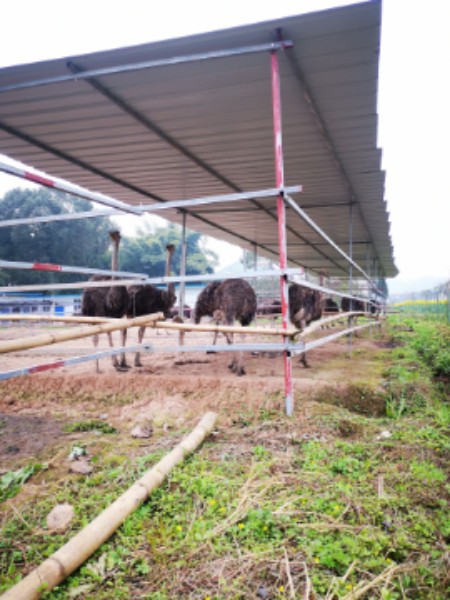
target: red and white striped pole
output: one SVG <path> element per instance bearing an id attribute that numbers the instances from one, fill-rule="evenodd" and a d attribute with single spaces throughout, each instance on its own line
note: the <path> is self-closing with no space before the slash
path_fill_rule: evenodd
<path id="1" fill-rule="evenodd" d="M 271 52 L 271 73 L 272 95 L 274 142 L 275 162 L 276 186 L 280 191 L 277 197 L 278 235 L 279 253 L 279 258 L 280 270 L 287 269 L 286 213 L 283 195 L 284 191 L 284 166 L 282 138 L 281 100 L 278 56 L 276 51 Z M 286 413 L 290 417 L 293 413 L 293 394 L 291 357 L 289 351 L 285 350 L 284 355 L 284 363 L 285 401 Z M 285 274 L 280 277 L 281 306 L 282 310 L 282 325 L 283 329 L 288 329 L 289 309 L 288 284 Z M 286 336 L 282 339 L 286 340 Z"/>
<path id="2" fill-rule="evenodd" d="M 125 277 L 147 279 L 147 275 L 143 273 L 137 273 L 122 271 L 115 271 L 62 265 L 49 263 L 32 262 L 24 262 L 0 260 L 0 269 L 36 270 L 40 271 L 69 273 L 78 274 L 101 275 L 112 277 Z"/>
<path id="3" fill-rule="evenodd" d="M 142 211 L 140 208 L 131 206 L 115 199 L 96 192 L 92 192 L 88 190 L 61 180 L 57 180 L 49 177 L 43 174 L 33 172 L 22 168 L 16 167 L 6 163 L 0 162 L 0 171 L 43 186 L 67 193 L 113 208 L 132 214 L 141 215 Z"/>

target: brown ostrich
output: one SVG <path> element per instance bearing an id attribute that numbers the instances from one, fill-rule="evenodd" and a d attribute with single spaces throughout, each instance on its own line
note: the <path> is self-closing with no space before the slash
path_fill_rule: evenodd
<path id="1" fill-rule="evenodd" d="M 193 316 L 195 324 L 199 324 L 203 316 L 213 317 L 215 306 L 215 295 L 217 288 L 223 283 L 219 281 L 213 281 L 206 286 L 201 292 L 197 298 L 193 313 Z M 217 342 L 218 332 L 215 332 L 213 341 L 213 345 Z"/>
<path id="2" fill-rule="evenodd" d="M 381 312 L 382 308 L 382 304 L 379 300 L 375 299 L 372 299 L 368 304 L 368 310 L 372 315 L 379 316 Z"/>
<path id="3" fill-rule="evenodd" d="M 323 306 L 324 316 L 332 314 L 340 313 L 339 304 L 331 298 L 328 297 L 323 300 Z M 327 324 L 322 327 L 325 329 L 334 328 L 335 326 L 335 322 L 332 322 L 331 325 Z"/>
<path id="4" fill-rule="evenodd" d="M 302 330 L 313 321 L 321 319 L 323 308 L 323 297 L 321 292 L 320 292 L 292 282 L 289 286 L 289 307 L 290 319 L 295 327 Z M 309 367 L 306 358 L 306 353 L 302 352 L 300 361 L 305 367 Z"/>
<path id="5" fill-rule="evenodd" d="M 324 308 L 324 312 L 329 313 L 338 313 L 339 311 L 339 307 L 338 303 L 331 298 L 325 298 L 323 308 Z"/>
<path id="6" fill-rule="evenodd" d="M 120 318 L 124 317 L 128 306 L 128 293 L 125 286 L 112 286 L 110 287 L 95 287 L 85 289 L 82 296 L 81 305 L 81 312 L 83 316 L 97 317 Z M 113 243 L 111 268 L 113 272 L 118 270 L 118 253 L 121 236 L 119 231 L 111 231 L 109 234 Z M 112 358 L 113 365 L 118 371 L 127 368 L 123 354 L 120 364 L 115 354 Z M 94 275 L 88 281 L 106 281 L 114 279 L 114 277 L 99 275 Z M 93 338 L 94 347 L 97 348 L 99 339 L 98 333 Z M 108 332 L 109 347 L 113 348 L 112 334 Z M 125 331 L 121 331 L 122 346 L 125 342 Z M 100 373 L 99 362 L 97 358 L 96 363 L 96 372 Z"/>
<path id="7" fill-rule="evenodd" d="M 365 303 L 361 300 L 352 299 L 347 297 L 343 297 L 341 301 L 341 308 L 343 312 L 355 311 L 360 312 L 365 312 L 366 308 Z"/>
<path id="8" fill-rule="evenodd" d="M 161 290 L 150 284 L 130 286 L 128 289 L 128 301 L 127 316 L 131 318 L 159 312 L 163 312 L 166 319 L 171 316 L 171 310 L 175 303 L 176 299 L 174 283 L 167 284 L 167 290 Z M 166 264 L 166 277 L 170 276 L 171 262 L 175 247 L 172 243 L 166 246 L 167 253 Z M 145 333 L 146 325 L 139 327 L 138 334 L 138 338 L 139 344 L 141 344 Z M 140 352 L 136 352 L 134 364 L 138 367 L 142 367 Z"/>
<path id="9" fill-rule="evenodd" d="M 217 324 L 233 326 L 235 320 L 239 321 L 242 326 L 247 326 L 255 319 L 257 304 L 256 295 L 250 284 L 242 279 L 230 279 L 222 282 L 213 282 L 206 287 L 198 297 L 194 311 L 194 322 L 198 324 L 203 316 L 211 316 Z M 236 375 L 241 376 L 245 374 L 243 363 L 243 353 L 237 351 L 229 367 Z M 227 342 L 232 345 L 233 335 L 226 335 Z M 215 343 L 218 335 L 216 332 L 213 343 Z"/>

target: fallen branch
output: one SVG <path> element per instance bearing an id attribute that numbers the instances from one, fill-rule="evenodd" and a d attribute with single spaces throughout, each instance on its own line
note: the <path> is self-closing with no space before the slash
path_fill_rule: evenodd
<path id="1" fill-rule="evenodd" d="M 152 491 L 160 486 L 169 472 L 189 454 L 193 452 L 213 429 L 217 417 L 216 413 L 210 412 L 205 414 L 196 428 L 168 454 L 137 481 L 112 504 L 74 537 L 12 588 L 1 596 L 1 600 L 34 600 L 55 587 L 74 571 L 98 548 L 109 538 L 131 513 L 139 507 L 147 498 Z"/>

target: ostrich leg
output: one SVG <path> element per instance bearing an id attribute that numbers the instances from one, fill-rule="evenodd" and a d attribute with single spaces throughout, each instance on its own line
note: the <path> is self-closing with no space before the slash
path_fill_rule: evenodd
<path id="1" fill-rule="evenodd" d="M 141 326 L 138 330 L 138 344 L 142 344 L 142 340 L 143 340 L 146 327 L 145 326 Z M 135 359 L 134 363 L 136 367 L 141 367 L 143 366 L 141 360 L 141 354 L 138 350 L 138 352 L 136 352 Z"/>
<path id="2" fill-rule="evenodd" d="M 117 370 L 121 371 L 125 371 L 129 369 L 130 369 L 130 365 L 126 362 L 126 356 L 125 352 L 122 352 L 120 356 L 120 362 L 116 368 Z M 121 343 L 122 347 L 126 347 L 127 334 L 127 330 L 125 329 L 121 331 Z"/>
<path id="3" fill-rule="evenodd" d="M 238 376 L 242 376 L 246 374 L 245 369 L 243 365 L 243 351 L 239 350 L 234 353 L 233 359 L 229 366 L 230 370 Z M 229 334 L 231 335 L 226 337 L 229 344 L 233 344 L 233 334 Z M 241 342 L 245 342 L 245 334 L 240 333 Z"/>
<path id="4" fill-rule="evenodd" d="M 95 334 L 92 339 L 93 339 L 93 343 L 95 350 L 97 350 L 99 341 L 99 335 L 97 334 Z M 97 373 L 101 373 L 100 367 L 99 364 L 99 360 L 97 357 L 96 362 L 96 371 Z"/>
<path id="5" fill-rule="evenodd" d="M 122 369 L 117 358 L 117 355 L 112 355 L 112 362 L 113 366 L 117 371 L 122 370 Z M 109 347 L 112 349 L 114 346 L 111 332 L 107 332 Z"/>

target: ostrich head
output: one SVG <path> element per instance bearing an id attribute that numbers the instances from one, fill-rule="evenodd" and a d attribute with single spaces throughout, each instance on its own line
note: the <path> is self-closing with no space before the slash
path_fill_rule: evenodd
<path id="1" fill-rule="evenodd" d="M 112 259 L 111 270 L 116 272 L 118 269 L 118 252 L 119 246 L 121 239 L 121 233 L 117 230 L 113 230 L 108 233 L 113 243 Z"/>

